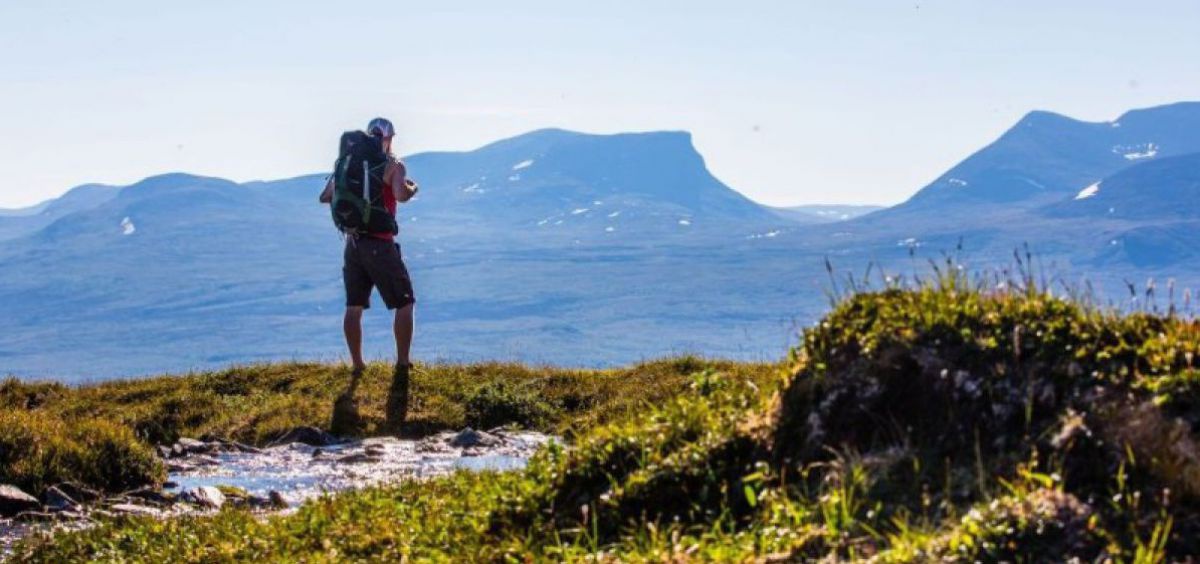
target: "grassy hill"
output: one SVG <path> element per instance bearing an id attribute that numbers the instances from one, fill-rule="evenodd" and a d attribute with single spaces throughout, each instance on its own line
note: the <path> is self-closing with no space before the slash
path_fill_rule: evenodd
<path id="1" fill-rule="evenodd" d="M 570 446 L 545 448 L 521 473 L 470 473 L 343 494 L 307 504 L 294 514 L 263 519 L 241 510 L 177 520 L 128 519 L 22 546 L 20 556 L 33 562 L 99 559 L 175 561 L 269 560 L 318 561 L 414 559 L 492 561 L 576 560 L 636 561 L 861 559 L 882 562 L 955 561 L 1158 561 L 1200 553 L 1200 373 L 1193 364 L 1200 349 L 1200 323 L 1169 314 L 1109 314 L 1018 283 L 995 291 L 954 274 L 926 286 L 860 292 L 846 298 L 804 337 L 785 367 L 678 359 L 609 372 L 535 370 L 509 365 L 434 368 L 417 381 L 417 421 L 426 428 L 460 425 L 479 415 L 471 400 L 481 385 L 506 390 L 487 397 L 511 397 L 532 426 L 566 433 Z M 270 367 L 68 391 L 11 384 L 50 418 L 97 417 L 145 438 L 209 431 L 257 441 L 295 422 L 319 422 L 331 396 L 332 368 L 307 365 Z M 179 393 L 207 399 L 199 409 Z M 180 417 L 160 415 L 172 400 Z"/>

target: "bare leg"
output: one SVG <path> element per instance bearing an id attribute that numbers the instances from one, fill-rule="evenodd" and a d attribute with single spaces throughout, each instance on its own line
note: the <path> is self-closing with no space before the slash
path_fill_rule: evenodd
<path id="1" fill-rule="evenodd" d="M 362 357 L 362 330 L 361 321 L 363 312 L 363 308 L 358 306 L 348 306 L 345 313 L 343 327 L 353 366 L 356 370 L 360 370 L 366 366 Z"/>
<path id="2" fill-rule="evenodd" d="M 414 314 L 414 306 L 411 304 L 395 310 L 394 331 L 397 350 L 397 364 L 406 365 L 410 363 L 410 355 L 414 332 L 415 325 Z"/>

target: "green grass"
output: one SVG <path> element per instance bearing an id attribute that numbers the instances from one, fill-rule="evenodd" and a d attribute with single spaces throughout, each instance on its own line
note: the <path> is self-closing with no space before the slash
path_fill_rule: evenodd
<path id="1" fill-rule="evenodd" d="M 283 363 L 258 365 L 187 375 L 111 382 L 74 388 L 56 384 L 24 383 L 10 379 L 0 385 L 0 483 L 12 483 L 36 494 L 48 484 L 69 480 L 111 492 L 159 482 L 166 476 L 152 454 L 152 445 L 172 443 L 181 437 L 215 436 L 261 445 L 297 426 L 329 427 L 333 399 L 345 389 L 350 375 L 346 367 L 315 363 Z M 471 425 L 482 428 L 513 424 L 570 437 L 580 430 L 637 411 L 678 394 L 687 384 L 688 374 L 704 368 L 730 370 L 758 380 L 769 379 L 781 369 L 778 365 L 733 363 L 682 357 L 611 370 L 574 370 L 499 363 L 418 366 L 412 377 L 412 404 L 406 433 L 417 435 Z M 368 369 L 357 394 L 367 426 L 366 434 L 376 434 L 382 427 L 390 367 L 374 363 Z"/>
<path id="2" fill-rule="evenodd" d="M 544 448 L 520 473 L 471 473 L 346 493 L 308 503 L 295 514 L 262 518 L 234 509 L 213 516 L 171 520 L 129 519 L 22 545 L 19 556 L 30 561 L 118 560 L 167 561 L 283 560 L 290 561 L 396 560 L 467 561 L 657 561 L 789 559 L 870 560 L 880 562 L 971 561 L 1067 561 L 1162 562 L 1200 553 L 1200 447 L 1196 436 L 1200 390 L 1194 361 L 1200 349 L 1200 323 L 1168 315 L 1116 315 L 1038 291 L 987 291 L 952 273 L 931 284 L 849 295 L 819 324 L 807 331 L 786 367 L 677 359 L 611 372 L 535 371 L 516 366 L 450 367 L 442 382 L 424 381 L 421 393 L 440 399 L 417 410 L 426 428 L 514 418 L 569 437 L 569 445 Z M 244 422 L 249 412 L 231 420 L 190 423 L 191 428 L 261 433 L 268 427 Z M 29 389 L 23 395 L 52 406 L 54 390 Z"/>
<path id="3" fill-rule="evenodd" d="M 14 485 L 28 492 L 39 493 L 46 487 L 64 482 L 73 482 L 119 491 L 162 481 L 166 475 L 162 464 L 156 455 L 127 428 L 103 419 L 87 418 L 69 421 L 40 411 L 2 410 L 0 414 L 0 482 Z"/>

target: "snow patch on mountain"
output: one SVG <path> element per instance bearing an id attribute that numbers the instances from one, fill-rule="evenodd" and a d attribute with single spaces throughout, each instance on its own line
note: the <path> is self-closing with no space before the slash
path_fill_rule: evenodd
<path id="1" fill-rule="evenodd" d="M 1155 157 L 1158 152 L 1158 145 L 1154 143 L 1147 143 L 1142 145 L 1137 145 L 1127 146 L 1117 145 L 1112 148 L 1112 152 L 1122 155 L 1126 159 L 1131 161 Z"/>
<path id="2" fill-rule="evenodd" d="M 136 233 L 136 227 L 132 221 L 130 217 L 126 216 L 121 220 L 120 225 L 122 230 L 122 234 L 127 236 Z"/>
<path id="3" fill-rule="evenodd" d="M 1100 186 L 1100 182 L 1096 182 L 1086 187 L 1078 192 L 1074 199 L 1077 200 L 1081 200 L 1089 198 L 1095 196 L 1099 191 Z"/>

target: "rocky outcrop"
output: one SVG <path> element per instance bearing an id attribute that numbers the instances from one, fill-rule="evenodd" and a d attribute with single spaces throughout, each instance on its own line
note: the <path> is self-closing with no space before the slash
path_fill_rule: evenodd
<path id="1" fill-rule="evenodd" d="M 14 486 L 5 484 L 0 486 L 0 516 L 12 516 L 25 511 L 29 511 L 39 509 L 41 505 L 38 499 Z"/>

